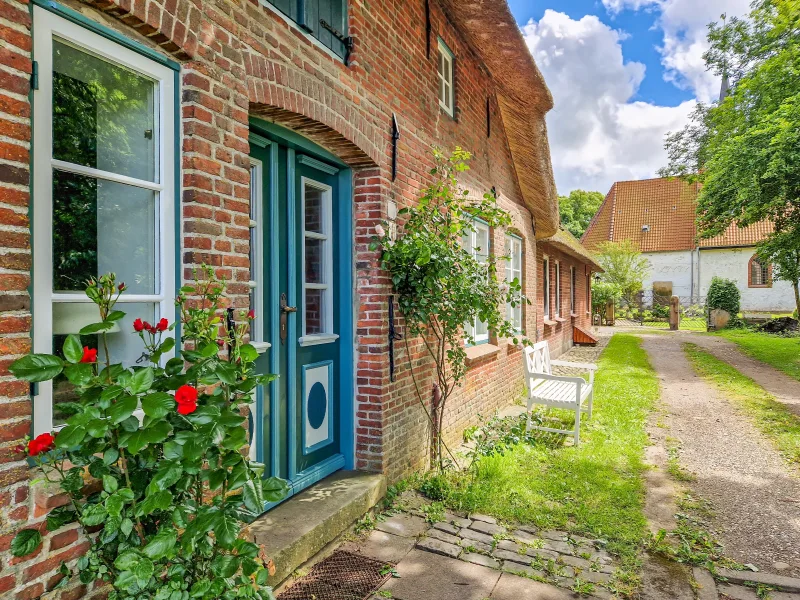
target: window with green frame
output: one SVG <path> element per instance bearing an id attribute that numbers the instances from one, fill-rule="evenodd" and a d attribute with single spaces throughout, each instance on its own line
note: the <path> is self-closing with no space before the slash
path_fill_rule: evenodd
<path id="1" fill-rule="evenodd" d="M 348 36 L 347 0 L 265 0 L 296 23 L 299 27 L 311 35 L 337 55 L 344 59 L 348 52 L 346 40 Z"/>

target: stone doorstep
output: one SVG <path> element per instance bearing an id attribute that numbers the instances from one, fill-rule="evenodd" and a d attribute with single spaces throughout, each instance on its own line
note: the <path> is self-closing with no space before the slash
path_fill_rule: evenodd
<path id="1" fill-rule="evenodd" d="M 251 540 L 262 546 L 266 554 L 275 564 L 275 573 L 268 583 L 275 588 L 296 570 L 342 534 L 381 500 L 386 493 L 386 481 L 384 475 L 347 471 L 339 471 L 292 497 L 254 521 L 247 529 Z"/>

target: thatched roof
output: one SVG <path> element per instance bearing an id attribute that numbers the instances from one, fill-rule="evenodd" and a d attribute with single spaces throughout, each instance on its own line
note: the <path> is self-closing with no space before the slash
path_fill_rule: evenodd
<path id="1" fill-rule="evenodd" d="M 489 71 L 497 86 L 497 97 L 518 181 L 526 206 L 533 215 L 536 237 L 541 239 L 556 235 L 559 225 L 558 200 L 553 174 L 544 115 L 554 106 L 552 97 L 505 0 L 441 0 L 449 16 L 469 40 Z"/>
<path id="2" fill-rule="evenodd" d="M 591 266 L 593 271 L 600 272 L 604 271 L 591 252 L 585 247 L 581 243 L 577 238 L 568 231 L 560 227 L 556 234 L 552 237 L 540 240 L 541 243 L 553 246 L 570 255 Z"/>

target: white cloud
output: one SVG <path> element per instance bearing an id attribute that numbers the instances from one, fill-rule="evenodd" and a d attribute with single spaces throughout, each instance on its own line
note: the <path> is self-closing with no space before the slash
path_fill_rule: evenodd
<path id="1" fill-rule="evenodd" d="M 637 62 L 625 62 L 620 44 L 622 34 L 606 25 L 593 15 L 574 20 L 562 13 L 548 9 L 539 22 L 531 21 L 522 29 L 527 43 L 554 96 L 556 106 L 547 116 L 549 137 L 557 186 L 561 195 L 577 188 L 606 192 L 614 181 L 653 177 L 657 169 L 667 163 L 662 141 L 666 132 L 682 127 L 694 106 L 694 102 L 686 102 L 674 108 L 632 101 L 645 75 L 645 66 Z"/>
<path id="2" fill-rule="evenodd" d="M 663 43 L 659 49 L 665 69 L 664 78 L 681 88 L 692 91 L 698 99 L 708 102 L 717 98 L 720 86 L 719 78 L 712 73 L 706 70 L 702 55 L 708 47 L 706 37 L 708 24 L 713 21 L 718 21 L 722 13 L 732 16 L 741 16 L 747 13 L 750 0 L 602 0 L 604 7 L 613 15 L 625 10 L 640 10 L 644 8 L 655 10 L 660 13 L 655 26 L 663 31 Z"/>

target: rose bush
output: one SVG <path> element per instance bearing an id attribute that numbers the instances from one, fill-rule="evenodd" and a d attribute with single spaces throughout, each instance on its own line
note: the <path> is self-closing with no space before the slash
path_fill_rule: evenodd
<path id="1" fill-rule="evenodd" d="M 75 387 L 75 401 L 58 404 L 57 411 L 70 416 L 57 434 L 44 433 L 29 441 L 26 450 L 46 481 L 58 486 L 69 496 L 70 504 L 51 510 L 45 525 L 51 533 L 76 521 L 93 542 L 87 554 L 77 562 L 78 577 L 86 584 L 99 579 L 111 584 L 110 600 L 154 600 L 274 598 L 267 582 L 269 571 L 259 546 L 241 537 L 243 524 L 263 511 L 265 503 L 281 499 L 287 491 L 286 482 L 275 478 L 263 479 L 264 466 L 247 459 L 248 435 L 243 414 L 257 386 L 273 379 L 271 375 L 256 375 L 254 367 L 257 351 L 244 341 L 248 328 L 247 320 L 225 333 L 220 316 L 225 286 L 206 267 L 203 280 L 182 289 L 176 301 L 180 310 L 183 351 L 165 361 L 176 345 L 166 318 L 153 325 L 137 318 L 133 328 L 141 337 L 149 364 L 129 368 L 110 360 L 106 335 L 125 315 L 114 307 L 125 285 L 116 285 L 113 273 L 88 282 L 85 294 L 98 305 L 100 320 L 65 339 L 62 356 L 35 353 L 17 360 L 10 369 L 17 378 L 37 383 L 63 375 Z M 41 528 L 22 530 L 12 542 L 14 556 L 33 554 L 42 542 Z M 98 351 L 81 340 L 97 339 L 103 354 L 98 364 Z M 227 358 L 220 357 L 220 348 L 228 344 Z M 62 564 L 62 574 L 71 576 L 70 569 Z"/>

